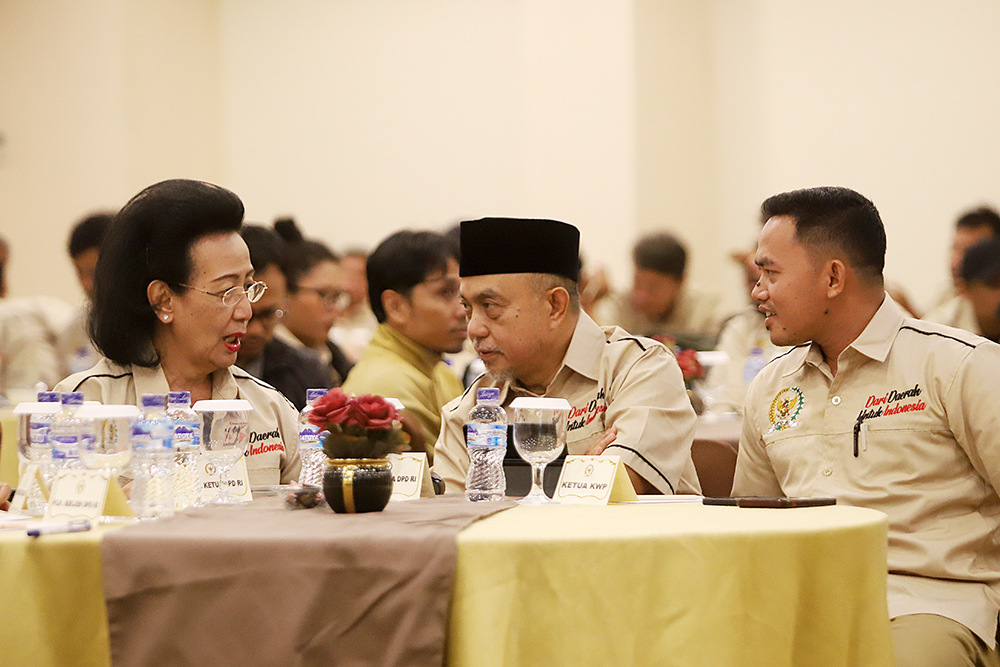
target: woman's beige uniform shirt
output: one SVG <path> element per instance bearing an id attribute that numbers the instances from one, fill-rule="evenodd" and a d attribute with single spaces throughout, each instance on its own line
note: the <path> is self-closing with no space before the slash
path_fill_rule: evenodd
<path id="1" fill-rule="evenodd" d="M 289 483 L 298 479 L 301 466 L 298 449 L 297 412 L 292 404 L 274 388 L 235 366 L 217 370 L 212 376 L 213 384 L 212 399 L 246 399 L 255 407 L 250 414 L 250 434 L 246 452 L 247 468 L 251 487 Z M 77 373 L 61 381 L 56 387 L 57 391 L 83 391 L 85 400 L 96 400 L 106 404 L 123 404 L 138 405 L 142 394 L 167 394 L 170 390 L 161 367 L 147 368 L 138 366 L 124 367 L 104 358 L 90 370 Z"/>
<path id="2" fill-rule="evenodd" d="M 686 392 L 679 365 L 664 345 L 650 339 L 633 337 L 619 327 L 600 327 L 582 311 L 561 367 L 543 396 L 568 399 L 572 407 L 568 421 L 567 452 L 572 455 L 583 455 L 600 435 L 613 425 L 618 431 L 616 439 L 606 450 L 607 454 L 620 456 L 622 461 L 663 493 L 700 493 L 700 487 L 690 453 L 697 418 Z M 514 383 L 491 384 L 486 374 L 477 379 L 464 394 L 444 406 L 441 434 L 437 442 L 434 468 L 446 482 L 448 492 L 464 491 L 469 459 L 463 435 L 463 426 L 476 402 L 476 390 L 481 387 L 499 386 L 501 405 L 507 409 L 515 397 L 534 395 Z"/>
<path id="3" fill-rule="evenodd" d="M 861 335 L 840 355 L 835 378 L 816 344 L 800 346 L 775 359 L 757 376 L 748 393 L 733 495 L 833 496 L 842 504 L 877 509 L 888 515 L 888 604 L 891 617 L 920 613 L 938 614 L 964 624 L 992 648 L 1000 605 L 1000 434 L 1000 346 L 964 331 L 905 317 L 888 295 Z"/>

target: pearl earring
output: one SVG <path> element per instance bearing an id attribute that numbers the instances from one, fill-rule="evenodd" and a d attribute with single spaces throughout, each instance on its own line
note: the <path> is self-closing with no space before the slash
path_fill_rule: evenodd
<path id="1" fill-rule="evenodd" d="M 163 321 L 168 321 L 169 317 L 167 314 L 164 314 L 162 317 Z"/>

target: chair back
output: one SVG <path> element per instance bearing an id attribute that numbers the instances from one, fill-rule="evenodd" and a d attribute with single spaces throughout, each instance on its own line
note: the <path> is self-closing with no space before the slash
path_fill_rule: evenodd
<path id="1" fill-rule="evenodd" d="M 735 471 L 737 456 L 737 449 L 728 443 L 721 441 L 702 439 L 694 439 L 692 446 L 692 457 L 701 486 L 703 495 L 707 497 L 727 497 L 731 495 Z"/>

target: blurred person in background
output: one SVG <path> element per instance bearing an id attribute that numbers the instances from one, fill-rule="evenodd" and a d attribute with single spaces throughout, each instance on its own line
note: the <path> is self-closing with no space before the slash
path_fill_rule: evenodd
<path id="1" fill-rule="evenodd" d="M 332 329 L 330 337 L 344 352 L 352 362 L 356 362 L 360 357 L 366 345 L 371 338 L 378 322 L 369 304 L 368 289 L 366 273 L 367 253 L 360 249 L 354 248 L 346 251 L 339 257 L 342 276 L 342 288 L 349 298 L 349 302 Z"/>
<path id="2" fill-rule="evenodd" d="M 29 316 L 13 303 L 4 298 L 7 293 L 6 270 L 10 252 L 6 239 L 0 237 L 0 395 L 14 402 L 34 400 L 36 384 L 43 383 L 50 388 L 60 377 L 55 351 L 49 341 L 45 331 L 34 317 Z"/>
<path id="3" fill-rule="evenodd" d="M 255 272 L 255 279 L 267 285 L 267 289 L 258 301 L 251 304 L 253 314 L 250 320 L 237 357 L 238 366 L 276 388 L 301 411 L 306 404 L 306 390 L 312 388 L 330 388 L 330 376 L 318 355 L 308 349 L 292 346 L 274 337 L 275 328 L 282 318 L 287 296 L 287 283 L 283 268 L 285 260 L 284 242 L 276 232 L 264 226 L 245 224 L 241 230 L 241 235 L 247 245 Z"/>
<path id="4" fill-rule="evenodd" d="M 765 323 L 764 314 L 760 312 L 752 297 L 752 292 L 760 276 L 760 269 L 754 261 L 757 246 L 750 249 L 732 252 L 730 256 L 742 269 L 746 294 L 750 304 L 727 320 L 723 326 L 716 349 L 726 354 L 727 360 L 709 368 L 705 383 L 708 393 L 703 399 L 707 409 L 716 412 L 734 412 L 742 414 L 747 390 L 751 382 L 763 365 L 789 348 L 772 344 Z"/>
<path id="5" fill-rule="evenodd" d="M 57 340 L 56 350 L 60 365 L 60 370 L 63 377 L 90 368 L 99 360 L 100 356 L 90 339 L 87 327 L 90 305 L 93 299 L 94 274 L 99 256 L 100 247 L 106 231 L 114 217 L 112 212 L 100 212 L 89 215 L 78 222 L 72 229 L 68 243 L 68 251 L 74 266 L 78 280 L 86 298 L 86 304 L 79 308 L 76 314 L 70 322 L 60 333 Z"/>
<path id="6" fill-rule="evenodd" d="M 993 237 L 972 246 L 966 252 L 962 262 L 960 274 L 962 284 L 961 288 L 972 309 L 974 317 L 981 335 L 995 342 L 1000 341 L 1000 322 L 997 317 L 1000 312 L 1000 237 Z"/>
<path id="7" fill-rule="evenodd" d="M 601 315 L 601 324 L 620 326 L 635 335 L 673 339 L 678 347 L 708 350 L 713 348 L 724 318 L 719 297 L 696 289 L 686 283 L 687 251 L 683 244 L 668 232 L 654 232 L 639 239 L 633 247 L 633 287 L 629 294 L 616 296 Z"/>
<path id="8" fill-rule="evenodd" d="M 963 329 L 978 334 L 983 333 L 980 329 L 971 304 L 962 290 L 962 279 L 961 274 L 963 258 L 967 249 L 982 241 L 1000 236 L 1000 215 L 988 205 L 965 212 L 956 220 L 949 259 L 951 284 L 945 289 L 922 319 Z"/>
<path id="9" fill-rule="evenodd" d="M 433 445 L 441 430 L 441 407 L 462 393 L 464 387 L 458 377 L 443 360 L 443 354 L 460 352 L 467 338 L 465 310 L 459 295 L 459 248 L 453 237 L 427 231 L 400 231 L 388 237 L 373 252 L 367 261 L 367 281 L 372 309 L 379 323 L 374 335 L 343 385 L 345 390 L 358 395 L 370 393 L 397 398 L 419 423 L 429 460 L 433 462 Z"/>
<path id="10" fill-rule="evenodd" d="M 275 329 L 275 336 L 294 347 L 307 348 L 319 355 L 330 376 L 329 387 L 340 386 L 354 365 L 340 347 L 329 339 L 331 330 L 351 299 L 343 289 L 343 277 L 338 256 L 323 243 L 313 240 L 306 240 L 292 218 L 283 218 L 275 221 L 274 228 L 285 242 L 287 291 L 288 295 L 282 321 Z"/>
<path id="11" fill-rule="evenodd" d="M 276 390 L 234 365 L 252 313 L 251 304 L 259 299 L 267 287 L 256 281 L 247 246 L 239 235 L 245 209 L 236 194 L 212 184 L 189 180 L 169 180 L 150 186 L 131 199 L 115 217 L 106 234 L 97 263 L 89 328 L 93 342 L 104 356 L 94 368 L 70 376 L 58 384 L 57 391 L 82 391 L 86 399 L 111 404 L 140 404 L 142 394 L 165 394 L 171 391 L 190 391 L 192 402 L 207 399 L 246 399 L 252 404 L 246 465 L 252 487 L 296 481 L 301 467 L 298 450 L 297 412 L 292 404 Z"/>

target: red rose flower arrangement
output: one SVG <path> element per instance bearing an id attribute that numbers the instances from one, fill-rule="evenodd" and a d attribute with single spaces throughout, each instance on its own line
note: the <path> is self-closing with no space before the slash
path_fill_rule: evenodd
<path id="1" fill-rule="evenodd" d="M 355 397 L 336 387 L 314 402 L 308 420 L 326 431 L 322 436 L 324 451 L 330 459 L 359 458 L 382 458 L 387 454 L 400 451 L 405 441 L 396 407 L 380 396 L 367 394 Z"/>

